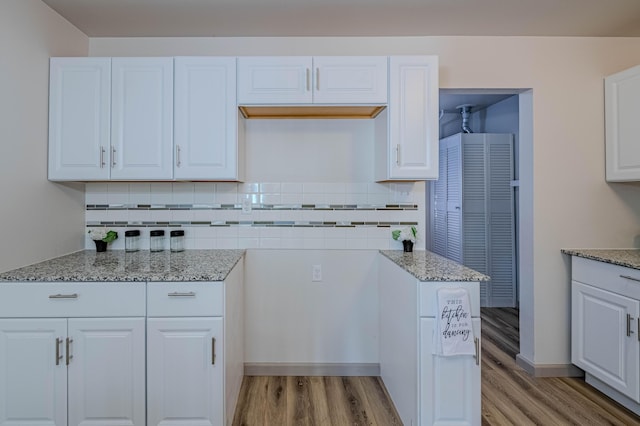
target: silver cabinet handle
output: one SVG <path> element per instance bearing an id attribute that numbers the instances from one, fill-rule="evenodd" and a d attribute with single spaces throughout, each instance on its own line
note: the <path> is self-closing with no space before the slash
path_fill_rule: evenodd
<path id="1" fill-rule="evenodd" d="M 631 322 L 633 319 L 630 314 L 627 314 L 626 332 L 626 336 L 629 337 L 630 337 L 630 335 L 634 333 L 631 329 Z"/>
<path id="2" fill-rule="evenodd" d="M 212 339 L 212 365 L 215 365 L 216 354 L 215 353 L 215 346 L 216 340 L 214 336 Z"/>
<path id="3" fill-rule="evenodd" d="M 60 354 L 61 350 L 61 345 L 63 341 L 63 339 L 61 338 L 56 338 L 55 363 L 56 366 L 60 365 L 60 361 L 62 360 L 63 356 Z"/>
<path id="4" fill-rule="evenodd" d="M 640 316 L 637 320 L 637 329 L 639 332 L 637 334 L 638 341 L 640 341 Z"/>
<path id="5" fill-rule="evenodd" d="M 101 146 L 100 149 L 100 168 L 104 168 L 105 164 L 106 166 L 105 159 L 105 154 L 106 152 L 104 146 Z"/>
<path id="6" fill-rule="evenodd" d="M 171 297 L 195 297 L 197 293 L 193 292 L 174 292 L 172 293 L 168 293 L 168 296 Z"/>
<path id="7" fill-rule="evenodd" d="M 480 345 L 479 338 L 474 338 L 475 354 L 475 359 L 476 365 L 480 365 Z"/>
<path id="8" fill-rule="evenodd" d="M 66 342 L 66 365 L 68 366 L 70 363 L 71 359 L 73 359 L 73 355 L 71 355 L 70 350 L 71 343 L 73 343 L 73 339 L 67 337 Z"/>
<path id="9" fill-rule="evenodd" d="M 397 144 L 396 147 L 396 162 L 399 167 L 400 165 L 400 144 Z"/>
<path id="10" fill-rule="evenodd" d="M 74 294 L 59 294 L 49 295 L 49 299 L 76 299 L 78 298 L 78 294 L 76 293 L 72 293 Z"/>
<path id="11" fill-rule="evenodd" d="M 623 278 L 634 281 L 639 282 L 640 282 L 640 278 L 636 278 L 626 275 L 620 275 L 621 278 Z"/>
<path id="12" fill-rule="evenodd" d="M 319 72 L 319 68 L 316 68 L 316 90 L 319 91 L 320 89 Z"/>
<path id="13" fill-rule="evenodd" d="M 116 165 L 116 148 L 113 146 L 111 146 L 111 166 L 113 169 Z"/>
<path id="14" fill-rule="evenodd" d="M 181 161 L 180 159 L 181 149 L 179 145 L 176 145 L 176 165 L 177 167 L 181 167 Z"/>
<path id="15" fill-rule="evenodd" d="M 309 91 L 310 91 L 310 70 L 308 67 L 306 70 L 306 90 Z"/>

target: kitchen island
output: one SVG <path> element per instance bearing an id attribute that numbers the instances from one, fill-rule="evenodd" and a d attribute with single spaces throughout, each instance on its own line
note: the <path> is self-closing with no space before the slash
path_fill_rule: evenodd
<path id="1" fill-rule="evenodd" d="M 427 426 L 439 424 L 476 425 L 481 424 L 480 355 L 480 299 L 479 282 L 489 280 L 486 276 L 448 259 L 427 251 L 417 251 L 409 253 L 398 251 L 381 251 L 378 267 L 380 312 L 380 366 L 381 376 L 404 424 Z M 475 348 L 475 355 L 444 356 L 436 354 L 434 337 L 440 318 L 437 311 L 437 299 L 438 289 L 465 289 L 468 295 Z"/>
<path id="2" fill-rule="evenodd" d="M 159 252 L 83 251 L 0 274 L 0 423 L 6 420 L 57 425 L 90 423 L 104 426 L 118 424 L 155 425 L 180 418 L 180 424 L 231 425 L 243 375 L 243 336 L 244 250 L 193 250 L 181 252 Z"/>

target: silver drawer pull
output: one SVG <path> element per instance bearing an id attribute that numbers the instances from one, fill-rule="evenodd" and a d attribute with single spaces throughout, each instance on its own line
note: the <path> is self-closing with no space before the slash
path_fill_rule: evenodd
<path id="1" fill-rule="evenodd" d="M 479 338 L 474 338 L 475 354 L 475 361 L 476 365 L 480 365 L 480 343 Z"/>
<path id="2" fill-rule="evenodd" d="M 626 275 L 620 275 L 621 278 L 623 278 L 638 282 L 640 282 L 640 278 L 636 278 Z"/>
<path id="3" fill-rule="evenodd" d="M 172 293 L 168 293 L 168 296 L 171 297 L 195 297 L 197 293 L 193 292 L 174 292 Z"/>
<path id="4" fill-rule="evenodd" d="M 627 314 L 626 332 L 626 336 L 629 337 L 630 337 L 630 335 L 634 333 L 631 329 L 631 323 L 633 319 L 633 317 L 629 314 Z"/>
<path id="5" fill-rule="evenodd" d="M 76 293 L 72 293 L 74 294 L 61 294 L 49 295 L 49 298 L 52 299 L 76 299 L 78 298 L 78 294 Z"/>

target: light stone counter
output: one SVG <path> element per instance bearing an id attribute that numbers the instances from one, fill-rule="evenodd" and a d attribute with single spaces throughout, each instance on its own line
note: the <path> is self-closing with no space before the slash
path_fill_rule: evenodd
<path id="1" fill-rule="evenodd" d="M 562 253 L 570 255 L 622 266 L 640 270 L 640 250 L 636 249 L 561 249 Z"/>
<path id="2" fill-rule="evenodd" d="M 489 277 L 465 266 L 436 254 L 429 251 L 416 251 L 408 253 L 401 251 L 380 250 L 381 253 L 420 281 L 444 282 L 465 281 L 488 281 Z"/>
<path id="3" fill-rule="evenodd" d="M 109 251 L 98 253 L 93 250 L 85 250 L 6 272 L 0 274 L 0 281 L 8 282 L 25 281 L 50 282 L 124 282 L 165 281 L 169 282 L 182 281 L 224 281 L 229 273 L 244 254 L 245 250 L 190 250 L 174 253 L 168 251 L 158 252 L 141 251 L 128 254 L 122 250 Z"/>

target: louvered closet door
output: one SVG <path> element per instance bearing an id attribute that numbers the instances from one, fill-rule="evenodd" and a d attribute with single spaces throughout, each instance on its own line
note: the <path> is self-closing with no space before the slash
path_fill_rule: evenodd
<path id="1" fill-rule="evenodd" d="M 513 178 L 513 167 L 512 134 L 494 134 L 489 137 L 487 143 L 488 156 L 487 175 L 489 180 L 487 202 L 490 233 L 488 237 L 489 261 L 489 273 L 491 277 L 491 282 L 489 298 L 489 306 L 498 307 L 514 307 L 516 303 L 515 258 L 514 217 L 514 208 L 513 189 L 510 183 Z"/>
<path id="2" fill-rule="evenodd" d="M 463 216 L 464 241 L 463 248 L 463 264 L 481 273 L 489 274 L 488 256 L 487 249 L 486 191 L 487 180 L 485 166 L 486 159 L 485 144 L 485 134 L 464 134 L 462 148 L 463 156 L 463 164 L 462 179 L 463 189 L 463 203 L 464 207 Z M 487 305 L 489 294 L 487 282 L 482 282 L 480 288 L 481 306 Z"/>
<path id="3" fill-rule="evenodd" d="M 442 139 L 439 145 L 439 176 L 438 180 L 434 181 L 431 186 L 432 196 L 432 216 L 431 220 L 432 224 L 432 245 L 431 250 L 439 255 L 446 256 L 447 238 L 447 222 L 446 224 L 447 205 L 446 199 L 447 193 L 447 170 L 446 163 L 447 153 L 446 148 L 448 139 Z"/>
<path id="4" fill-rule="evenodd" d="M 462 263 L 462 243 L 463 239 L 462 230 L 462 206 L 461 167 L 461 152 L 460 135 L 455 135 L 455 139 L 447 144 L 446 164 L 447 170 L 446 176 L 447 182 L 447 213 L 446 217 L 447 235 L 447 240 L 446 257 L 452 260 Z"/>

